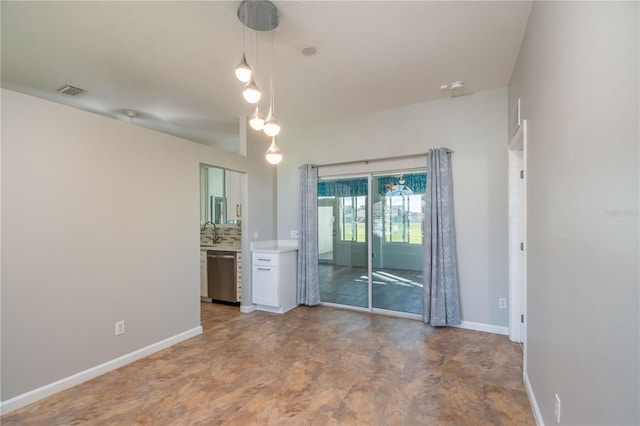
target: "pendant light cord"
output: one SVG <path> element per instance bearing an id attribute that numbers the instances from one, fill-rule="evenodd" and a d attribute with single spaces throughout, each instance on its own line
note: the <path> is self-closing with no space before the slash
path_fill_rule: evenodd
<path id="1" fill-rule="evenodd" d="M 269 70 L 269 113 L 272 117 L 273 116 L 275 115 L 273 111 L 273 31 L 271 31 L 271 66 Z"/>
<path id="2" fill-rule="evenodd" d="M 246 26 L 243 22 L 243 55 L 246 51 L 246 43 L 245 38 Z"/>
<path id="3" fill-rule="evenodd" d="M 256 80 L 259 79 L 259 57 L 258 40 L 257 31 L 254 31 L 255 39 L 255 45 L 256 63 L 256 67 L 255 76 Z"/>
<path id="4" fill-rule="evenodd" d="M 273 75 L 272 77 L 274 65 L 274 32 L 272 29 L 271 34 L 271 59 L 270 82 L 270 93 L 271 107 L 272 115 L 275 116 L 275 111 L 274 92 Z"/>

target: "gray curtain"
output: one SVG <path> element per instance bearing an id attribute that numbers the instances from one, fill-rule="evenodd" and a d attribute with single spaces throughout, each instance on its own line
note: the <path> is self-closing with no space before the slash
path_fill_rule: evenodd
<path id="1" fill-rule="evenodd" d="M 425 197 L 425 224 L 423 280 L 423 322 L 436 326 L 455 325 L 460 323 L 460 315 L 457 264 L 454 222 L 452 174 L 451 167 L 451 153 L 445 148 L 429 149 L 427 161 L 427 185 Z"/>
<path id="2" fill-rule="evenodd" d="M 320 294 L 318 274 L 318 251 L 317 218 L 317 168 L 309 163 L 300 167 L 300 203 L 299 224 L 300 228 L 299 235 L 298 260 L 297 295 L 297 303 L 312 306 L 320 303 Z"/>

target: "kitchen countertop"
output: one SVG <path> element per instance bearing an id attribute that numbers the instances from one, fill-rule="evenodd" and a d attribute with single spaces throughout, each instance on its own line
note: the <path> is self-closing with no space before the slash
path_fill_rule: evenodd
<path id="1" fill-rule="evenodd" d="M 215 244 L 217 245 L 207 246 L 200 246 L 200 250 L 203 251 L 228 251 L 241 252 L 242 248 L 241 247 L 237 245 L 223 244 Z"/>
<path id="2" fill-rule="evenodd" d="M 298 240 L 268 240 L 266 241 L 257 241 L 251 243 L 251 251 L 254 252 L 277 253 L 283 253 L 298 250 Z"/>

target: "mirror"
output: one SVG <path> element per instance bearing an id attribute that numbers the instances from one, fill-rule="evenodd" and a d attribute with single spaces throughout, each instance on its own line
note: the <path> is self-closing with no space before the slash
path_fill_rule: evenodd
<path id="1" fill-rule="evenodd" d="M 201 225 L 207 222 L 212 222 L 216 224 L 239 224 L 241 217 L 241 196 L 240 173 L 216 167 L 201 165 L 200 174 L 200 221 Z"/>

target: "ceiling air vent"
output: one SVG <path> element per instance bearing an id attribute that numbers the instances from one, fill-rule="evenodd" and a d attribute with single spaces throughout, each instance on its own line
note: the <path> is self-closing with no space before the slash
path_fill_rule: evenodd
<path id="1" fill-rule="evenodd" d="M 70 96 L 77 96 L 82 94 L 86 91 L 82 89 L 71 85 L 67 85 L 57 90 L 61 93 Z"/>

